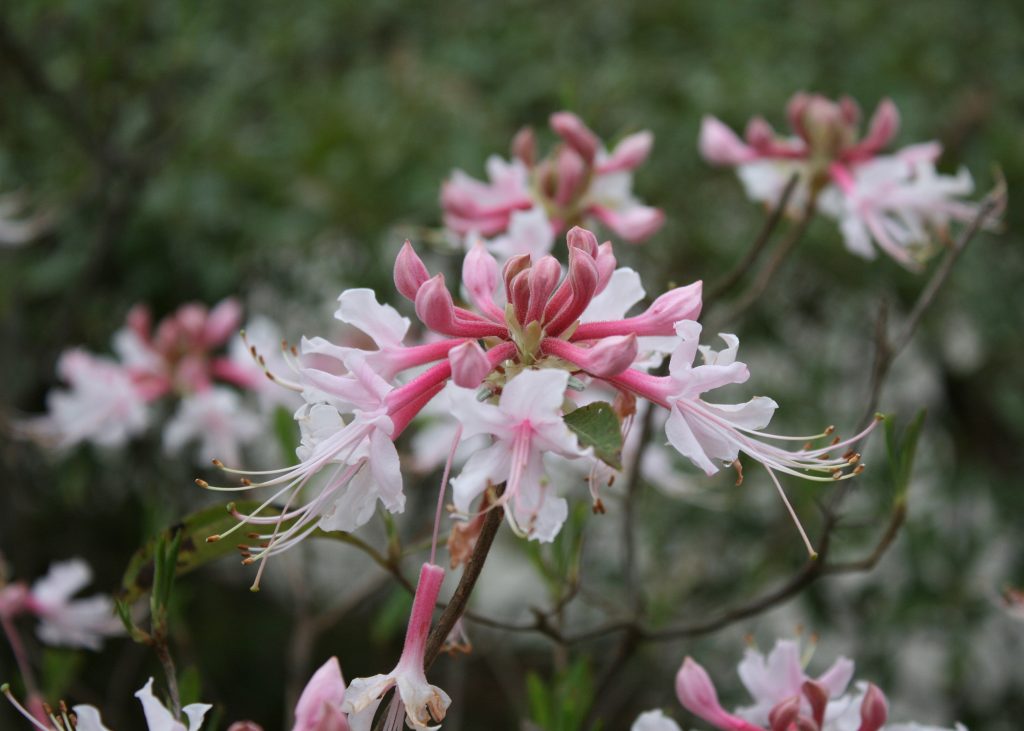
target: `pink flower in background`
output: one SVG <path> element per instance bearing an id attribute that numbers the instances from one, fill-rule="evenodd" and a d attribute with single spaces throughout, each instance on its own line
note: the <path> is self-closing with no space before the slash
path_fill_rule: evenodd
<path id="1" fill-rule="evenodd" d="M 53 390 L 47 397 L 48 415 L 23 422 L 21 432 L 62 450 L 84 442 L 103 447 L 120 447 L 146 430 L 154 420 L 157 404 L 176 403 L 174 413 L 164 426 L 163 441 L 166 452 L 176 454 L 192 443 L 199 443 L 198 455 L 203 464 L 215 458 L 236 462 L 240 457 L 240 447 L 264 433 L 266 419 L 261 419 L 245 405 L 242 392 L 256 391 L 265 410 L 279 405 L 296 406 L 296 400 L 270 382 L 257 359 L 266 364 L 264 349 L 271 355 L 282 350 L 272 322 L 258 320 L 255 328 L 261 350 L 241 343 L 224 352 L 232 336 L 236 338 L 242 315 L 238 302 L 228 298 L 211 309 L 196 303 L 186 304 L 154 326 L 148 308 L 136 305 L 127 315 L 125 326 L 112 337 L 116 358 L 97 356 L 81 349 L 65 350 L 58 363 L 58 374 L 68 387 Z"/>
<path id="2" fill-rule="evenodd" d="M 0 588 L 0 617 L 9 620 L 21 614 L 30 614 L 39 619 L 37 634 L 44 643 L 57 646 L 76 647 L 99 650 L 105 638 L 122 635 L 124 631 L 123 625 L 115 615 L 113 601 L 108 595 L 96 595 L 79 599 L 72 598 L 92 581 L 92 570 L 86 562 L 77 558 L 52 564 L 47 574 L 28 587 L 24 583 L 16 582 Z"/>
<path id="3" fill-rule="evenodd" d="M 528 252 L 536 258 L 550 251 L 556 236 L 575 224 L 598 221 L 626 241 L 639 242 L 653 235 L 664 223 L 663 211 L 641 203 L 632 192 L 632 172 L 646 160 L 653 145 L 653 134 L 645 131 L 626 136 L 610 152 L 579 117 L 569 112 L 559 112 L 550 117 L 550 127 L 562 140 L 546 159 L 536 160 L 536 142 L 532 131 L 526 128 L 517 135 L 513 145 L 514 158 L 509 163 L 493 155 L 487 162 L 488 182 L 479 181 L 458 170 L 442 185 L 441 200 L 446 228 L 472 243 L 473 235 L 491 238 L 486 244 L 493 253 L 504 258 Z"/>
<path id="4" fill-rule="evenodd" d="M 838 221 L 847 249 L 864 258 L 873 258 L 875 244 L 906 268 L 915 269 L 930 250 L 932 240 L 944 238 L 950 221 L 969 221 L 977 215 L 978 205 L 962 200 L 973 192 L 973 180 L 964 169 L 954 176 L 939 174 L 934 166 L 943 149 L 937 142 L 913 145 L 888 155 L 882 154 L 899 129 L 899 113 L 891 100 L 885 99 L 878 106 L 863 137 L 859 137 L 860 109 L 849 96 L 834 102 L 819 95 L 797 93 L 789 102 L 788 117 L 793 136 L 780 137 L 763 118 L 755 117 L 748 123 L 743 140 L 713 116 L 703 118 L 699 142 L 700 153 L 712 164 L 735 167 L 750 199 L 775 206 L 792 175 L 799 180 L 787 206 L 790 214 L 798 217 L 813 198 L 817 211 Z"/>
<path id="5" fill-rule="evenodd" d="M 295 722 L 292 731 L 350 731 L 346 716 L 342 710 L 346 689 L 337 657 L 332 657 L 313 674 L 301 694 L 295 709 Z"/>
<path id="6" fill-rule="evenodd" d="M 853 673 L 853 662 L 841 657 L 826 671 L 815 679 L 806 674 L 798 643 L 788 640 L 779 640 L 767 659 L 755 650 L 748 650 L 738 669 L 741 679 L 755 703 L 729 712 L 721 706 L 715 686 L 707 672 L 690 657 L 685 659 L 676 677 L 676 690 L 680 703 L 693 714 L 723 731 L 910 731 L 945 731 L 941 729 L 913 724 L 888 724 L 888 703 L 882 691 L 872 684 L 859 682 L 855 690 L 847 692 Z M 958 723 L 955 731 L 967 731 Z"/>

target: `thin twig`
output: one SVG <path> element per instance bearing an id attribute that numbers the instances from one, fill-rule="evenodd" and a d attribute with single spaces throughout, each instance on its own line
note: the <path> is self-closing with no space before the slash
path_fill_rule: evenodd
<path id="1" fill-rule="evenodd" d="M 737 263 L 729 273 L 714 285 L 704 292 L 703 299 L 705 307 L 722 296 L 734 287 L 750 269 L 767 244 L 782 218 L 789 201 L 798 183 L 799 175 L 795 172 L 787 182 L 778 201 L 763 224 L 757 237 L 741 261 Z"/>
<path id="2" fill-rule="evenodd" d="M 480 534 L 453 595 L 429 635 L 425 655 L 425 668 L 429 669 L 437 657 L 448 636 L 455 624 L 464 613 L 470 597 L 481 572 L 504 515 L 504 508 L 498 505 L 490 509 L 481 528 Z M 504 484 L 495 489 L 499 498 L 504 489 Z"/>
<path id="3" fill-rule="evenodd" d="M 747 312 L 760 298 L 765 292 L 781 265 L 803 237 L 814 215 L 816 204 L 816 196 L 812 193 L 809 198 L 802 214 L 795 224 L 790 228 L 786 237 L 775 250 L 772 256 L 760 271 L 751 286 L 727 312 L 721 321 L 721 325 L 734 322 Z"/>
<path id="4" fill-rule="evenodd" d="M 865 423 L 873 417 L 878 407 L 884 382 L 895 359 L 906 347 L 916 332 L 927 312 L 934 303 L 960 257 L 991 215 L 1002 209 L 1006 196 L 1005 185 L 1001 184 L 983 200 L 974 219 L 962 230 L 957 240 L 949 250 L 922 290 L 898 336 L 893 339 L 888 338 L 887 315 L 884 304 L 880 310 L 875 339 L 875 360 L 872 372 L 866 409 L 860 422 Z"/>

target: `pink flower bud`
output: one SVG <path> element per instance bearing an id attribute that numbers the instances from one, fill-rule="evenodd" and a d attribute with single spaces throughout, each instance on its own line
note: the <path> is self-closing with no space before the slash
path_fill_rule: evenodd
<path id="1" fill-rule="evenodd" d="M 845 95 L 839 99 L 839 108 L 842 118 L 849 127 L 854 128 L 859 125 L 861 117 L 861 110 L 859 104 L 850 96 Z"/>
<path id="2" fill-rule="evenodd" d="M 150 336 L 152 325 L 152 316 L 148 307 L 142 304 L 136 304 L 131 308 L 126 317 L 126 324 L 137 336 L 143 342 L 148 342 Z"/>
<path id="3" fill-rule="evenodd" d="M 427 327 L 436 332 L 447 334 L 453 329 L 455 320 L 454 303 L 446 287 L 443 274 L 438 274 L 424 282 L 419 288 L 415 297 L 415 310 L 418 317 Z"/>
<path id="4" fill-rule="evenodd" d="M 486 249 L 482 241 L 477 240 L 463 259 L 462 279 L 471 300 L 478 310 L 493 317 L 503 318 L 504 314 L 493 301 L 498 282 L 498 264 L 496 260 Z"/>
<path id="5" fill-rule="evenodd" d="M 613 172 L 633 170 L 644 162 L 649 155 L 653 146 L 654 136 L 650 131 L 645 130 L 625 137 L 621 140 L 607 159 L 596 167 L 596 173 L 605 174 Z"/>
<path id="6" fill-rule="evenodd" d="M 190 303 L 180 307 L 173 316 L 173 320 L 177 325 L 182 336 L 190 340 L 199 340 L 202 336 L 203 329 L 205 325 L 208 313 L 206 307 L 197 303 Z"/>
<path id="7" fill-rule="evenodd" d="M 350 731 L 345 715 L 340 708 L 344 700 L 346 688 L 337 657 L 332 657 L 313 674 L 305 687 L 296 705 L 294 731 Z M 242 725 L 238 731 L 249 731 L 249 727 Z M 252 724 L 255 730 L 260 728 Z"/>
<path id="8" fill-rule="evenodd" d="M 566 233 L 566 241 L 571 253 L 571 249 L 579 249 L 587 253 L 592 257 L 596 257 L 598 253 L 598 243 L 596 235 L 590 231 L 579 226 L 575 226 Z"/>
<path id="9" fill-rule="evenodd" d="M 520 129 L 513 138 L 512 145 L 512 154 L 521 161 L 528 167 L 533 167 L 536 157 L 536 137 L 531 127 L 526 126 Z"/>
<path id="10" fill-rule="evenodd" d="M 483 348 L 474 340 L 467 340 L 466 342 L 452 349 L 448 355 L 452 370 L 452 380 L 457 386 L 465 388 L 475 388 L 480 385 L 490 372 L 492 367 Z"/>
<path id="11" fill-rule="evenodd" d="M 598 272 L 598 282 L 595 294 L 599 294 L 604 290 L 611 278 L 615 270 L 617 263 L 611 242 L 605 242 L 599 246 L 596 261 Z"/>
<path id="12" fill-rule="evenodd" d="M 816 723 L 821 727 L 824 723 L 824 718 L 826 709 L 828 704 L 829 692 L 825 686 L 818 682 L 808 680 L 803 683 L 802 688 L 803 695 L 806 697 L 812 709 L 812 715 Z"/>
<path id="13" fill-rule="evenodd" d="M 561 264 L 553 256 L 547 255 L 537 261 L 530 269 L 530 284 L 529 307 L 523 322 L 524 325 L 541 320 L 545 308 L 561 277 L 562 271 Z"/>
<path id="14" fill-rule="evenodd" d="M 613 336 L 598 341 L 593 347 L 583 348 L 558 338 L 546 338 L 541 345 L 543 351 L 579 366 L 584 371 L 600 378 L 610 378 L 623 372 L 635 362 L 638 352 L 637 338 L 634 333 L 624 336 Z"/>
<path id="15" fill-rule="evenodd" d="M 557 297 L 551 298 L 545 311 L 545 330 L 550 335 L 555 336 L 574 323 L 594 297 L 598 280 L 598 272 L 595 259 L 579 248 L 571 247 L 569 251 L 569 271 L 566 280 L 569 286 L 570 295 L 558 311 L 553 311 L 552 305 L 556 304 Z M 559 291 L 564 291 L 565 282 Z M 594 246 L 596 252 L 596 242 Z"/>
<path id="16" fill-rule="evenodd" d="M 873 684 L 869 683 L 860 708 L 861 722 L 858 731 L 879 731 L 884 725 L 888 717 L 888 707 L 886 698 L 880 689 Z"/>
<path id="17" fill-rule="evenodd" d="M 553 131 L 561 137 L 571 147 L 578 152 L 585 162 L 590 163 L 592 162 L 600 145 L 600 140 L 583 122 L 578 116 L 570 112 L 563 111 L 551 115 L 549 122 Z"/>
<path id="18" fill-rule="evenodd" d="M 396 259 L 394 267 L 394 280 L 397 290 L 409 300 L 415 301 L 419 289 L 430 277 L 428 270 L 411 245 L 410 241 L 406 240 Z"/>
<path id="19" fill-rule="evenodd" d="M 521 324 L 525 324 L 525 319 L 529 308 L 530 298 L 530 269 L 525 269 L 514 276 L 509 286 L 510 295 L 509 300 L 513 307 L 517 319 Z"/>
<path id="20" fill-rule="evenodd" d="M 798 92 L 791 97 L 787 105 L 787 118 L 791 129 L 800 137 L 806 138 L 806 134 L 804 126 L 804 115 L 811 100 L 811 95 L 805 92 Z"/>
<path id="21" fill-rule="evenodd" d="M 867 135 L 857 146 L 858 151 L 865 156 L 873 155 L 885 147 L 897 133 L 900 121 L 899 112 L 895 105 L 889 98 L 881 100 L 870 121 Z"/>
<path id="22" fill-rule="evenodd" d="M 774 129 L 763 117 L 755 116 L 749 120 L 745 130 L 745 139 L 749 145 L 759 151 L 765 151 L 771 147 L 775 140 L 776 135 Z"/>
<path id="23" fill-rule="evenodd" d="M 558 152 L 556 168 L 557 184 L 554 198 L 557 205 L 566 206 L 579 195 L 587 174 L 587 164 L 575 149 L 569 148 L 563 148 Z"/>
<path id="24" fill-rule="evenodd" d="M 505 263 L 502 273 L 502 278 L 505 284 L 506 293 L 506 297 L 511 303 L 512 297 L 512 292 L 511 288 L 512 282 L 516 275 L 530 267 L 531 263 L 531 254 L 520 254 L 509 258 Z"/>
<path id="25" fill-rule="evenodd" d="M 800 699 L 797 695 L 777 703 L 769 712 L 769 717 L 770 731 L 789 731 L 791 725 L 795 722 L 800 711 Z"/>
<path id="26" fill-rule="evenodd" d="M 756 152 L 745 144 L 732 130 L 715 117 L 705 116 L 702 120 L 698 145 L 701 156 L 708 162 L 714 165 L 726 165 L 731 166 L 743 164 L 756 158 Z"/>
<path id="27" fill-rule="evenodd" d="M 684 661 L 676 677 L 676 691 L 679 701 L 685 708 L 706 721 L 726 731 L 763 731 L 757 727 L 725 711 L 720 704 L 713 684 L 705 669 L 688 656 Z"/>
<path id="28" fill-rule="evenodd" d="M 203 344 L 210 347 L 220 345 L 226 341 L 239 330 L 242 318 L 242 308 L 238 301 L 233 298 L 226 298 L 216 305 L 206 318 L 203 327 L 201 339 Z"/>

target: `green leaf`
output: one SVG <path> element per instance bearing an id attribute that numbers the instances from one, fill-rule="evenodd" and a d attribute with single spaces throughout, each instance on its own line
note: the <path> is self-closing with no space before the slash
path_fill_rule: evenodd
<path id="1" fill-rule="evenodd" d="M 885 417 L 885 439 L 891 482 L 898 501 L 905 496 L 911 479 L 914 461 L 921 430 L 926 416 L 926 411 L 921 409 L 902 431 L 898 431 L 894 422 L 890 417 Z"/>
<path id="2" fill-rule="evenodd" d="M 236 546 L 244 540 L 244 534 L 239 534 L 239 540 L 223 540 L 207 543 L 208 536 L 223 534 L 238 522 L 226 509 L 225 505 L 217 505 L 193 513 L 180 522 L 163 531 L 159 535 L 137 550 L 130 560 L 123 577 L 119 597 L 123 602 L 131 604 L 152 590 L 156 581 L 158 548 L 166 551 L 166 547 L 178 542 L 178 548 L 173 575 L 182 576 L 210 562 L 230 554 L 237 554 Z M 236 502 L 235 506 L 241 513 L 250 512 L 261 505 L 255 500 Z M 162 573 L 161 589 L 169 588 L 165 582 L 169 575 Z M 275 515 L 274 509 L 265 508 L 263 514 Z M 166 554 L 162 554 L 161 565 Z"/>
<path id="3" fill-rule="evenodd" d="M 606 402 L 594 402 L 565 415 L 564 422 L 575 433 L 582 447 L 593 447 L 597 457 L 616 470 L 621 469 L 621 453 L 623 442 L 620 423 L 611 405 Z"/>
<path id="4" fill-rule="evenodd" d="M 276 439 L 282 451 L 283 458 L 293 465 L 297 463 L 296 449 L 299 445 L 296 424 L 292 413 L 285 408 L 278 406 L 273 413 L 273 428 Z"/>

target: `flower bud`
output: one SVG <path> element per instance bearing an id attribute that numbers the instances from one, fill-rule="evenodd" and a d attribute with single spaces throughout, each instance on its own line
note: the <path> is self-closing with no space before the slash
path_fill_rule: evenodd
<path id="1" fill-rule="evenodd" d="M 897 133 L 900 121 L 899 112 L 891 99 L 886 98 L 881 101 L 875 111 L 870 121 L 868 131 L 865 137 L 857 146 L 858 150 L 863 154 L 870 156 L 876 153 L 885 147 Z"/>
<path id="2" fill-rule="evenodd" d="M 406 240 L 396 258 L 394 269 L 394 281 L 397 289 L 403 296 L 412 301 L 416 300 L 418 290 L 430 277 L 428 270 L 411 245 L 410 241 Z"/>
<path id="3" fill-rule="evenodd" d="M 558 152 L 556 165 L 557 185 L 555 195 L 555 203 L 560 206 L 567 206 L 580 192 L 586 176 L 587 166 L 577 151 L 571 148 L 563 148 Z"/>
<path id="4" fill-rule="evenodd" d="M 452 367 L 452 380 L 457 386 L 465 388 L 475 388 L 480 385 L 490 372 L 492 367 L 483 348 L 474 340 L 469 340 L 449 351 L 448 357 Z"/>
<path id="5" fill-rule="evenodd" d="M 577 226 L 575 226 L 566 233 L 566 240 L 571 254 L 573 249 L 579 249 L 586 252 L 592 257 L 596 257 L 598 253 L 598 243 L 596 235 L 587 229 Z"/>
<path id="6" fill-rule="evenodd" d="M 583 122 L 578 116 L 570 112 L 563 111 L 551 115 L 549 122 L 553 131 L 561 137 L 571 147 L 578 152 L 586 163 L 592 162 L 600 145 L 599 139 Z"/>
<path id="7" fill-rule="evenodd" d="M 799 696 L 793 696 L 776 704 L 769 712 L 769 717 L 770 731 L 789 731 L 790 727 L 798 717 L 800 709 L 800 700 Z"/>
<path id="8" fill-rule="evenodd" d="M 216 346 L 222 344 L 239 330 L 243 314 L 241 304 L 235 298 L 226 298 L 219 303 L 210 311 L 203 324 L 201 339 L 203 344 L 209 346 Z"/>
<path id="9" fill-rule="evenodd" d="M 715 117 L 706 116 L 702 119 L 698 145 L 700 154 L 706 161 L 714 165 L 738 165 L 750 161 L 756 157 L 756 153 L 749 147 L 727 126 Z"/>
<path id="10" fill-rule="evenodd" d="M 617 210 L 599 206 L 590 207 L 590 212 L 603 223 L 628 242 L 635 243 L 642 241 L 657 232 L 664 223 L 664 213 L 660 209 L 640 204 L 636 204 L 623 209 Z"/>
<path id="11" fill-rule="evenodd" d="M 494 295 L 498 282 L 498 265 L 496 260 L 486 249 L 482 241 L 478 239 L 472 246 L 463 261 L 462 274 L 462 279 L 470 298 L 480 311 L 487 312 L 494 309 Z"/>
<path id="12" fill-rule="evenodd" d="M 561 264 L 553 256 L 547 255 L 540 259 L 531 267 L 529 275 L 530 281 L 529 307 L 523 322 L 524 325 L 541 320 L 546 305 L 559 282 L 562 272 Z"/>
<path id="13" fill-rule="evenodd" d="M 650 131 L 645 130 L 625 137 L 621 140 L 607 159 L 596 167 L 596 172 L 600 174 L 622 171 L 630 171 L 642 164 L 648 157 L 653 146 L 654 137 Z"/>
<path id="14" fill-rule="evenodd" d="M 520 129 L 513 138 L 512 145 L 512 154 L 528 167 L 533 167 L 536 157 L 536 137 L 531 127 L 526 126 Z"/>
<path id="15" fill-rule="evenodd" d="M 886 698 L 880 689 L 873 684 L 869 683 L 860 708 L 861 723 L 858 731 L 879 731 L 884 725 L 888 716 L 888 707 Z"/>

